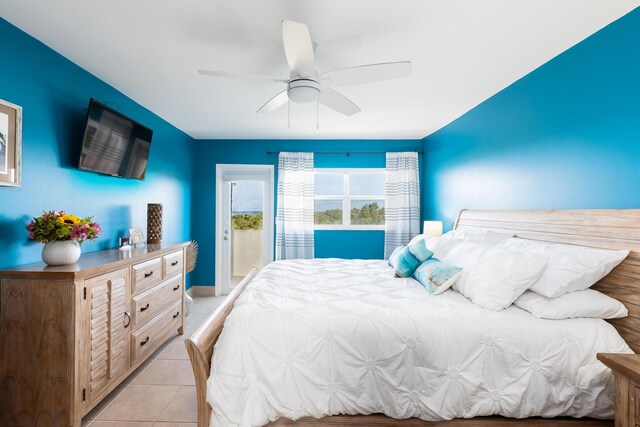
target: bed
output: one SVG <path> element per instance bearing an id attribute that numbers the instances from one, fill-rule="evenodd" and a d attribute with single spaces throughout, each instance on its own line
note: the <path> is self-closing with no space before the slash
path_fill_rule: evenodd
<path id="1" fill-rule="evenodd" d="M 499 313 L 487 313 L 453 291 L 426 299 L 413 279 L 394 279 L 392 271 L 381 261 L 316 260 L 283 262 L 266 267 L 259 275 L 254 270 L 186 343 L 196 377 L 199 427 L 208 426 L 213 414 L 214 426 L 245 424 L 287 425 L 292 424 L 353 425 L 610 425 L 613 412 L 613 384 L 609 371 L 595 359 L 595 353 L 637 351 L 635 294 L 640 268 L 639 210 L 601 210 L 593 211 L 461 211 L 455 229 L 488 229 L 513 232 L 522 238 L 635 251 L 595 287 L 627 304 L 631 316 L 608 323 L 598 319 L 551 321 L 540 320 L 513 306 Z M 584 417 L 526 418 L 534 415 Z M 207 402 L 207 388 L 210 401 L 217 403 L 213 411 Z M 511 418 L 483 416 L 498 413 Z M 213 349 L 219 342 L 211 369 Z M 564 370 L 558 366 L 572 361 Z M 528 404 L 517 401 L 521 396 Z"/>

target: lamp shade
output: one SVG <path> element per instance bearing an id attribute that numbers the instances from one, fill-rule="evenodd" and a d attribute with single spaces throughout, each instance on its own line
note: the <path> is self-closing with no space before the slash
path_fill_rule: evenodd
<path id="1" fill-rule="evenodd" d="M 443 233 L 443 225 L 442 221 L 424 221 L 423 228 L 423 234 L 427 235 L 431 237 L 440 237 Z"/>

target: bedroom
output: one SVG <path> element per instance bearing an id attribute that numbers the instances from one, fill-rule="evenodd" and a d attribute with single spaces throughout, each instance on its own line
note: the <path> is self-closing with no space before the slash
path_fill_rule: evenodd
<path id="1" fill-rule="evenodd" d="M 263 2 L 193 2 L 188 6 L 139 2 L 42 4 L 30 1 L 0 3 L 0 37 L 6 60 L 0 76 L 0 132 L 0 360 L 0 425 L 126 426 L 183 425 L 251 425 L 299 423 L 367 425 L 517 425 L 614 425 L 636 425 L 635 393 L 640 364 L 620 354 L 599 362 L 595 353 L 640 352 L 637 293 L 639 240 L 640 90 L 640 1 L 487 1 Z M 566 300 L 597 282 L 596 311 L 624 305 L 629 315 L 575 315 L 583 300 L 563 306 L 577 319 L 540 319 L 522 306 L 548 271 L 575 252 L 552 256 L 519 287 L 506 292 L 498 284 L 509 263 L 486 264 L 496 289 L 464 287 L 476 265 L 461 250 L 475 244 L 540 262 L 535 251 L 561 251 L 565 246 L 539 246 L 550 243 L 567 244 L 591 254 L 632 253 L 603 266 Z M 135 128 L 153 130 L 146 172 L 134 180 L 78 169 L 88 126 L 89 106 L 106 110 Z M 401 65 L 381 70 L 390 79 L 360 74 L 367 84 L 341 85 L 334 74 L 335 90 L 351 102 L 286 102 L 270 112 L 255 112 L 291 82 L 283 19 L 310 32 L 312 47 L 298 33 L 294 46 L 311 55 L 318 73 L 360 65 L 393 62 Z M 31 219 L 53 209 L 79 215 L 68 219 L 102 233 L 86 236 L 78 263 L 48 268 L 41 261 L 44 246 L 29 237 Z M 435 240 L 426 239 L 424 247 L 463 272 L 450 289 L 435 296 L 415 278 L 397 278 L 385 258 L 426 230 Z M 522 336 L 540 341 L 540 334 L 512 334 L 544 325 L 557 332 L 575 324 L 584 362 L 558 353 L 557 358 L 570 366 L 558 376 L 584 374 L 571 384 L 558 382 Z M 514 366 L 511 392 L 493 359 L 480 367 L 470 363 L 477 349 L 521 354 L 541 379 L 537 383 Z M 292 340 L 312 340 L 346 378 L 330 378 L 333 371 L 301 359 L 281 341 L 290 331 Z M 231 321 L 243 312 L 232 308 L 234 297 L 247 308 L 253 302 L 268 312 L 296 302 L 302 308 L 281 318 L 261 312 L 249 333 Z M 149 204 L 161 204 L 161 241 L 119 251 L 120 240 L 138 228 L 151 241 Z M 396 355 L 386 363 L 357 351 L 375 351 L 375 342 L 391 344 L 400 337 L 414 359 Z M 239 362 L 223 363 L 244 345 L 234 338 L 257 333 L 284 348 L 247 348 Z M 462 375 L 465 361 L 474 375 L 484 369 L 491 373 L 456 391 L 434 380 Z M 301 221 L 289 221 L 280 205 L 300 200 L 284 184 L 307 189 Z M 235 256 L 254 256 L 234 273 L 232 242 L 242 233 L 263 243 L 248 245 Z M 234 79 L 199 74 L 197 70 L 265 74 L 287 82 Z M 256 204 L 244 203 L 232 183 L 261 182 Z M 211 367 L 212 356 L 223 370 L 237 369 L 247 378 L 224 385 Z M 472 326 L 417 327 L 411 323 L 430 319 Z M 465 231 L 468 236 L 444 254 L 436 246 Z M 103 341 L 94 343 L 91 326 L 103 318 L 124 320 L 94 331 Z M 288 381 L 277 361 L 306 373 Z M 285 163 L 298 159 L 303 174 L 287 174 Z M 360 322 L 339 323 L 349 310 L 359 310 Z M 367 383 L 363 376 L 380 372 L 385 385 Z M 301 402 L 291 385 L 311 376 L 313 385 L 301 384 Z M 262 398 L 238 397 L 258 384 Z M 248 224 L 234 230 L 234 215 L 248 216 Z M 414 311 L 426 303 L 436 318 Z M 349 116 L 338 111 L 355 106 L 362 111 Z M 367 326 L 390 334 L 378 340 Z M 197 263 L 193 264 L 192 239 L 198 243 Z M 454 354 L 430 353 L 438 348 L 459 350 Z M 271 261 L 287 258 L 316 258 L 312 261 Z M 279 287 L 279 276 L 296 278 Z M 398 310 L 412 313 L 413 318 L 398 318 Z M 204 382 L 211 375 L 208 404 Z M 389 393 L 376 403 L 372 393 Z M 469 314 L 452 320 L 464 306 Z M 49 325 L 63 325 L 47 336 Z M 513 249 L 524 242 L 538 247 Z M 527 380 L 534 395 L 524 395 Z M 416 258 L 407 248 L 403 260 Z M 191 360 L 184 343 L 193 344 Z M 564 345 L 576 337 L 561 335 Z"/>

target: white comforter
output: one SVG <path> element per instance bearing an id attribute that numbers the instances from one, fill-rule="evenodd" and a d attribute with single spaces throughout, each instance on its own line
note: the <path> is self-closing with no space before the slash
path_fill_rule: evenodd
<path id="1" fill-rule="evenodd" d="M 610 324 L 598 319 L 542 320 L 514 306 L 499 312 L 491 312 L 478 307 L 455 291 L 449 290 L 438 296 L 430 296 L 420 284 L 412 279 L 398 279 L 384 261 L 317 259 L 271 263 L 246 287 L 227 319 L 214 352 L 211 375 L 207 384 L 207 398 L 213 409 L 212 426 L 261 425 L 281 417 L 296 419 L 304 416 L 321 417 L 329 415 L 382 413 L 395 418 L 419 417 L 428 421 L 497 414 L 510 417 L 561 416 L 612 418 L 614 392 L 611 372 L 595 359 L 596 352 L 630 352 L 629 347 Z"/>

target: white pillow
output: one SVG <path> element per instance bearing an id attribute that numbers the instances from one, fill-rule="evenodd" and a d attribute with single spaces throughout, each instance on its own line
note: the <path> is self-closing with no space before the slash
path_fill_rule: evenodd
<path id="1" fill-rule="evenodd" d="M 529 289 L 541 295 L 551 298 L 575 291 L 587 289 L 604 277 L 627 257 L 630 251 L 626 250 L 617 251 L 579 246 L 536 241 L 517 238 L 512 238 L 501 243 L 497 246 L 531 253 L 544 254 L 549 257 L 549 263 L 539 278 Z"/>
<path id="2" fill-rule="evenodd" d="M 442 260 L 449 252 L 453 247 L 459 243 L 464 241 L 460 239 L 449 238 L 445 239 L 439 238 L 431 239 L 426 242 L 426 247 L 434 253 L 433 257 Z"/>
<path id="3" fill-rule="evenodd" d="M 555 298 L 548 298 L 531 291 L 527 291 L 514 302 L 515 305 L 522 309 L 530 312 L 534 317 L 549 319 L 586 318 L 594 318 L 611 319 L 625 317 L 628 315 L 628 311 L 624 305 L 619 301 L 595 290 L 589 289 L 571 292 Z"/>
<path id="4" fill-rule="evenodd" d="M 500 233 L 489 230 L 452 230 L 439 237 L 433 237 L 422 234 L 416 236 L 412 239 L 410 244 L 414 243 L 420 240 L 425 240 L 428 249 L 434 252 L 434 258 L 442 259 L 449 251 L 452 247 L 464 240 L 471 241 L 492 246 L 496 245 L 503 241 L 513 238 L 513 233 Z"/>
<path id="5" fill-rule="evenodd" d="M 463 271 L 459 279 L 454 283 L 453 288 L 476 304 L 484 308 L 495 311 L 501 310 L 511 305 L 537 279 L 547 263 L 548 257 L 544 255 L 522 252 L 493 246 L 483 245 L 468 241 L 463 241 L 453 247 L 443 259 L 445 263 L 462 267 Z"/>
<path id="6" fill-rule="evenodd" d="M 427 244 L 429 241 L 437 239 L 438 238 L 430 236 L 423 234 L 418 234 L 410 241 L 409 245 L 415 244 L 417 242 L 421 240 L 425 240 Z"/>
<path id="7" fill-rule="evenodd" d="M 448 232 L 444 235 L 439 237 L 433 237 L 422 234 L 416 236 L 410 241 L 409 246 L 410 246 L 423 239 L 428 249 L 434 253 L 433 257 L 438 259 L 442 259 L 449 251 L 452 247 L 458 243 L 462 242 L 464 240 L 453 238 Z"/>
<path id="8" fill-rule="evenodd" d="M 452 230 L 452 231 L 445 233 L 441 238 L 445 239 L 450 238 L 466 240 L 491 246 L 495 246 L 503 241 L 510 239 L 514 237 L 514 233 L 505 233 L 488 230 Z"/>

